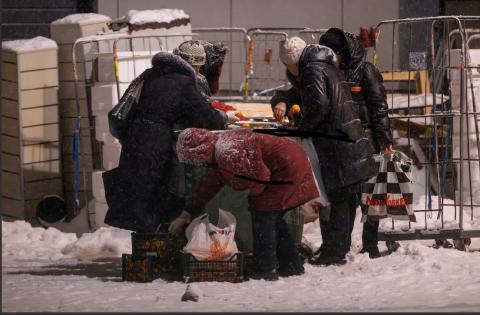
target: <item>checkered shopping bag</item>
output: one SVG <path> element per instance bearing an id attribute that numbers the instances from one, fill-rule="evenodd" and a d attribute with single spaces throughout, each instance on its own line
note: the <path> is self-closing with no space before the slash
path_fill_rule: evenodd
<path id="1" fill-rule="evenodd" d="M 379 171 L 377 175 L 371 178 L 366 182 L 362 184 L 362 200 L 361 204 L 362 214 L 362 222 L 369 220 L 376 220 L 388 217 L 399 220 L 409 220 L 416 223 L 415 215 L 413 209 L 413 185 L 411 173 L 412 160 L 402 152 L 398 151 L 394 151 L 389 155 L 380 154 L 375 157 Z"/>

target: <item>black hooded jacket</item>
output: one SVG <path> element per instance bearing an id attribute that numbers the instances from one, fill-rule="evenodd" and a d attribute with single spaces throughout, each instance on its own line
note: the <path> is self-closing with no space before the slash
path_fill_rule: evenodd
<path id="1" fill-rule="evenodd" d="M 323 180 L 328 192 L 332 192 L 340 188 L 345 188 L 368 179 L 376 173 L 376 168 L 373 156 L 373 148 L 370 143 L 361 124 L 359 117 L 351 98 L 348 85 L 344 83 L 343 74 L 333 64 L 335 54 L 330 48 L 318 45 L 307 45 L 302 54 L 299 61 L 299 90 L 303 107 L 303 116 L 298 125 L 298 129 L 318 132 L 331 135 L 347 134 L 355 143 L 342 141 L 321 137 L 314 137 L 313 141 L 320 161 Z"/>
<path id="2" fill-rule="evenodd" d="M 341 67 L 345 72 L 346 79 L 352 87 L 352 98 L 358 105 L 359 114 L 363 125 L 377 153 L 383 147 L 393 143 L 388 114 L 388 105 L 386 99 L 386 92 L 383 83 L 383 78 L 375 66 L 371 63 L 364 60 L 366 53 L 359 37 L 353 34 L 349 33 L 337 28 L 331 28 L 319 39 L 319 44 L 336 49 L 331 46 L 340 44 L 342 46 L 340 50 L 343 57 Z M 335 37 L 337 41 L 332 44 L 331 39 Z"/>
<path id="3" fill-rule="evenodd" d="M 176 216 L 175 210 L 180 210 L 182 206 L 181 200 L 177 200 L 169 194 L 168 188 L 174 155 L 174 136 L 173 127 L 175 123 L 187 127 L 193 127 L 209 129 L 225 129 L 227 121 L 225 114 L 213 108 L 197 89 L 194 69 L 189 64 L 179 57 L 170 53 L 160 52 L 154 56 L 152 60 L 153 70 L 146 74 L 138 105 L 135 109 L 134 117 L 131 122 L 126 136 L 122 142 L 122 150 L 118 167 L 103 174 L 106 197 L 109 208 L 104 223 L 120 228 L 137 231 L 154 231 L 160 222 L 167 222 Z"/>

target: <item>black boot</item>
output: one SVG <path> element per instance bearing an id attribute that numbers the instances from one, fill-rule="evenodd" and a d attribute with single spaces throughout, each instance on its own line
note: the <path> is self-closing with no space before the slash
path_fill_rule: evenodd
<path id="1" fill-rule="evenodd" d="M 375 247 L 363 248 L 361 249 L 360 253 L 367 253 L 369 254 L 369 258 L 372 259 L 378 258 L 382 256 L 380 252 L 379 251 L 378 246 L 373 246 Z"/>
<path id="2" fill-rule="evenodd" d="M 318 266 L 341 265 L 345 265 L 347 261 L 346 262 L 345 256 L 333 255 L 323 251 L 317 256 L 315 256 L 308 260 L 310 264 Z"/>
<path id="3" fill-rule="evenodd" d="M 259 280 L 264 279 L 262 280 L 271 281 L 275 281 L 279 279 L 279 274 L 276 269 L 272 269 L 274 270 L 264 272 L 260 271 L 259 272 L 255 272 L 249 277 L 250 279 Z"/>
<path id="4" fill-rule="evenodd" d="M 280 266 L 278 272 L 281 277 L 286 277 L 300 275 L 304 274 L 305 271 L 302 263 L 289 263 L 288 265 L 284 266 Z"/>

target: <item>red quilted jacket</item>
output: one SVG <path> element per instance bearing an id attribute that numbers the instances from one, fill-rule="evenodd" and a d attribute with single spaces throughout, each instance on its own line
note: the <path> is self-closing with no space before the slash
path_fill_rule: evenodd
<path id="1" fill-rule="evenodd" d="M 262 211 L 285 210 L 299 206 L 319 196 L 309 161 L 306 154 L 300 146 L 292 140 L 287 138 L 255 133 L 248 129 L 232 130 L 216 134 L 204 129 L 189 128 L 185 130 L 179 137 L 177 144 L 177 151 L 180 161 L 215 164 L 217 165 L 208 171 L 198 184 L 196 190 L 187 200 L 186 210 L 192 213 L 200 211 L 205 205 L 225 184 L 236 190 L 250 189 L 250 209 Z"/>

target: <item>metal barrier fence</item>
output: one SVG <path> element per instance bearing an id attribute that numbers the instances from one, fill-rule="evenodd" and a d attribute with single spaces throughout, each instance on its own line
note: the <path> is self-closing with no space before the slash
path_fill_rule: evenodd
<path id="1" fill-rule="evenodd" d="M 244 69 L 246 61 L 246 54 L 247 42 L 246 35 L 247 31 L 245 28 L 229 27 L 221 27 L 219 28 L 196 28 L 192 29 L 192 32 L 196 33 L 198 38 L 210 42 L 223 42 L 228 47 L 228 51 L 225 57 L 220 83 L 220 88 L 218 96 L 229 96 L 240 95 L 244 79 Z"/>
<path id="2" fill-rule="evenodd" d="M 474 70 L 478 73 L 478 64 L 480 64 L 480 50 L 470 50 L 468 43 L 476 37 L 469 37 L 469 27 L 480 21 L 480 17 L 444 16 L 440 17 L 418 18 L 382 21 L 377 25 L 383 34 L 391 32 L 393 42 L 387 43 L 380 41 L 384 49 L 390 45 L 389 69 L 381 69 L 388 93 L 387 97 L 392 125 L 398 135 L 395 140 L 394 147 L 406 153 L 414 159 L 418 177 L 414 179 L 414 209 L 418 222 L 392 221 L 390 227 L 387 220 L 382 221 L 379 240 L 429 239 L 442 240 L 453 237 L 461 247 L 469 243 L 469 237 L 480 237 L 480 165 L 479 123 L 478 119 L 479 77 L 472 74 Z M 460 36 L 460 44 L 457 49 L 451 46 L 452 29 Z M 425 41 L 413 41 L 413 34 L 424 34 Z M 416 93 L 412 93 L 411 81 L 417 79 Z M 384 57 L 374 53 L 374 62 Z M 375 43 L 374 52 L 378 49 Z"/>

